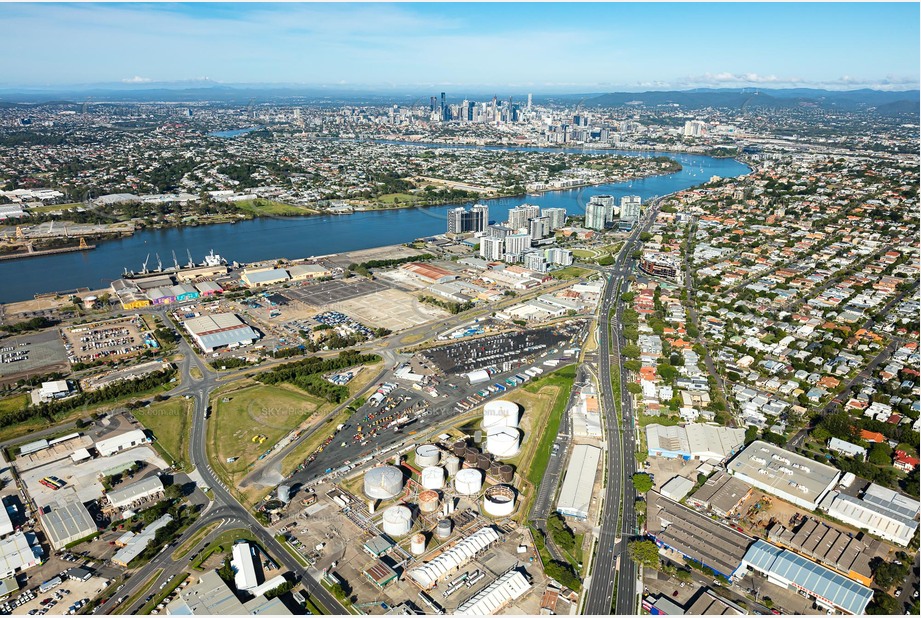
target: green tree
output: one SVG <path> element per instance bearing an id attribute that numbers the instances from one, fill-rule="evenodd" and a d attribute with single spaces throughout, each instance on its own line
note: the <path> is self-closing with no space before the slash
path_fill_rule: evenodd
<path id="1" fill-rule="evenodd" d="M 632 480 L 635 490 L 639 493 L 644 494 L 652 489 L 653 485 L 652 477 L 645 473 L 636 473 L 632 475 Z"/>
<path id="2" fill-rule="evenodd" d="M 747 445 L 754 441 L 758 438 L 759 432 L 758 428 L 755 426 L 750 426 L 746 428 L 744 440 L 746 445 Z"/>
<path id="3" fill-rule="evenodd" d="M 629 382 L 626 386 L 628 392 L 634 395 L 638 395 L 642 393 L 642 388 L 639 384 L 634 382 Z"/>
<path id="4" fill-rule="evenodd" d="M 652 541 L 647 541 L 633 541 L 628 544 L 628 550 L 631 558 L 636 562 L 648 568 L 656 568 L 659 564 L 659 555 L 657 545 Z"/>
<path id="5" fill-rule="evenodd" d="M 891 447 L 885 443 L 881 442 L 875 444 L 871 449 L 868 456 L 869 462 L 878 465 L 889 465 L 891 462 Z"/>
<path id="6" fill-rule="evenodd" d="M 638 359 L 641 353 L 640 349 L 637 345 L 633 344 L 629 344 L 624 346 L 622 350 L 622 354 L 625 358 L 634 359 Z"/>

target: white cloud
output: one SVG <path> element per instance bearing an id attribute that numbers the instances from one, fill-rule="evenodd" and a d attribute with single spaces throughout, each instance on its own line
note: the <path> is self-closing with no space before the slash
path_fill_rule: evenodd
<path id="1" fill-rule="evenodd" d="M 153 82 L 151 78 L 142 77 L 138 76 L 134 76 L 134 77 L 122 79 L 122 83 L 131 84 L 137 84 Z"/>

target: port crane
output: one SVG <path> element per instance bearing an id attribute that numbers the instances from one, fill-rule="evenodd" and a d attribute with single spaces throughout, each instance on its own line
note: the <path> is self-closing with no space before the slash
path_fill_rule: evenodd
<path id="1" fill-rule="evenodd" d="M 195 265 L 190 252 L 187 248 L 187 255 L 189 260 L 188 264 L 188 268 L 194 268 Z"/>
<path id="2" fill-rule="evenodd" d="M 147 266 L 149 261 L 150 255 L 149 253 L 148 253 L 142 265 L 142 274 L 146 274 L 149 272 Z"/>

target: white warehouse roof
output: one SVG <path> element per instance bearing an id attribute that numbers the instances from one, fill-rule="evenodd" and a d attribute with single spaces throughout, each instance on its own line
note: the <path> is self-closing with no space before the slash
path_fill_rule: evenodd
<path id="1" fill-rule="evenodd" d="M 580 444 L 573 447 L 572 453 L 557 503 L 557 511 L 563 514 L 584 519 L 588 516 L 599 462 L 601 457 L 601 450 L 593 446 Z"/>
<path id="2" fill-rule="evenodd" d="M 256 588 L 259 584 L 256 573 L 254 561 L 254 549 L 248 542 L 238 542 L 233 547 L 231 564 L 234 570 L 234 583 L 237 590 L 244 591 L 248 591 Z"/>
<path id="3" fill-rule="evenodd" d="M 123 450 L 150 442 L 143 430 L 135 429 L 111 438 L 104 439 L 96 442 L 95 446 L 100 455 L 106 457 Z"/>
<path id="4" fill-rule="evenodd" d="M 74 500 L 41 515 L 41 521 L 47 538 L 54 549 L 60 550 L 67 544 L 79 539 L 84 538 L 97 531 L 97 525 L 83 503 L 78 500 Z"/>
<path id="5" fill-rule="evenodd" d="M 151 476 L 116 490 L 110 491 L 107 495 L 108 501 L 113 507 L 120 508 L 128 506 L 135 502 L 156 494 L 163 491 L 164 487 L 161 480 L 158 476 Z"/>
<path id="6" fill-rule="evenodd" d="M 831 516 L 847 524 L 866 529 L 871 533 L 902 546 L 907 546 L 917 531 L 920 522 L 916 521 L 919 510 L 919 501 L 872 483 L 861 498 L 834 491 L 830 492 L 821 503 L 821 508 Z"/>
<path id="7" fill-rule="evenodd" d="M 12 535 L 0 542 L 0 578 L 11 576 L 19 571 L 40 564 L 42 560 L 43 552 L 33 533 L 24 533 L 20 531 Z"/>
<path id="8" fill-rule="evenodd" d="M 425 589 L 432 587 L 442 578 L 468 562 L 475 556 L 491 544 L 499 540 L 499 534 L 491 527 L 485 527 L 459 542 L 449 550 L 439 555 L 435 559 L 409 571 L 409 576 L 419 585 Z"/>
<path id="9" fill-rule="evenodd" d="M 519 570 L 511 570 L 502 575 L 498 579 L 459 606 L 455 611 L 454 615 L 493 615 L 509 603 L 519 598 L 530 589 L 531 585 Z"/>

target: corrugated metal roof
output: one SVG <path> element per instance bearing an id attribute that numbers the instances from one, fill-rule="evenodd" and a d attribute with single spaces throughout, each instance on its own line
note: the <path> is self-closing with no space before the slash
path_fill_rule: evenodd
<path id="1" fill-rule="evenodd" d="M 852 614 L 862 614 L 873 597 L 873 590 L 790 551 L 781 549 L 759 539 L 749 548 L 744 560 L 760 571 L 771 574 L 790 582 L 815 595 L 827 600 L 839 608 Z"/>
<path id="2" fill-rule="evenodd" d="M 587 517 L 591 502 L 595 480 L 602 451 L 596 447 L 588 445 L 574 445 L 572 454 L 557 504 L 557 510 L 565 514 L 581 517 Z"/>

